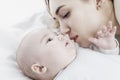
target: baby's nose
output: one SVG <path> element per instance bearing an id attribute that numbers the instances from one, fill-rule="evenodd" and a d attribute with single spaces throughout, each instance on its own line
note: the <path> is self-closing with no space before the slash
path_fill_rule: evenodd
<path id="1" fill-rule="evenodd" d="M 64 36 L 63 35 L 59 35 L 58 38 L 58 40 L 62 40 L 60 41 L 64 40 Z"/>
<path id="2" fill-rule="evenodd" d="M 64 36 L 67 38 L 69 38 L 69 35 L 67 34 Z"/>

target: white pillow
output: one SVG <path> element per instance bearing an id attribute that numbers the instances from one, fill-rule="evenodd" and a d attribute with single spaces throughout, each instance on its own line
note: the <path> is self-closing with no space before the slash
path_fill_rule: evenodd
<path id="1" fill-rule="evenodd" d="M 16 52 L 17 48 L 21 41 L 24 36 L 25 34 L 26 36 L 26 33 L 32 30 L 37 28 L 38 29 L 39 29 L 48 25 L 51 26 L 53 26 L 54 22 L 50 16 L 48 16 L 47 12 L 41 12 L 43 13 L 39 13 L 34 15 L 25 21 L 21 23 L 14 25 L 16 26 L 10 27 L 1 27 L 0 30 L 0 79 L 3 80 L 31 80 L 31 79 L 23 75 L 23 74 L 19 68 L 16 62 Z"/>

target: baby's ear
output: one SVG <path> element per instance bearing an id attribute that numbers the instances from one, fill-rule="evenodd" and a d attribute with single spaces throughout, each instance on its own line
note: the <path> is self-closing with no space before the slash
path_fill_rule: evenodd
<path id="1" fill-rule="evenodd" d="M 40 74 L 46 73 L 47 69 L 48 68 L 37 63 L 36 63 L 32 65 L 31 68 L 33 72 Z"/>
<path id="2" fill-rule="evenodd" d="M 98 11 L 102 6 L 105 1 L 106 0 L 96 0 L 96 7 Z"/>

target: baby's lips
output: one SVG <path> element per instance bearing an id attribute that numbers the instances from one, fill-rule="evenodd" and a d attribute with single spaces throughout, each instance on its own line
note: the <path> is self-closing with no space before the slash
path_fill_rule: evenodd
<path id="1" fill-rule="evenodd" d="M 70 42 L 66 42 L 65 46 L 67 46 L 69 43 Z"/>

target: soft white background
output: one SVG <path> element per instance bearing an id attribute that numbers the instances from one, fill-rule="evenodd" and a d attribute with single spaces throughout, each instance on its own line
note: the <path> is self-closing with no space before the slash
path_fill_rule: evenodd
<path id="1" fill-rule="evenodd" d="M 16 61 L 16 51 L 18 46 L 20 42 L 24 36 L 24 33 L 32 27 L 35 28 L 35 27 L 39 27 L 43 26 L 40 20 L 43 20 L 43 17 L 42 16 L 45 12 L 44 13 L 45 7 L 42 0 L 0 0 L 0 80 L 31 80 L 28 77 L 24 76 L 20 69 L 19 69 L 17 64 Z M 46 22 L 45 18 L 44 21 Z M 43 14 L 41 14 L 42 12 Z"/>
<path id="2" fill-rule="evenodd" d="M 29 17 L 36 13 L 39 13 L 40 12 L 45 8 L 43 4 L 43 0 L 0 0 L 0 27 L 9 27 L 14 25 L 22 21 L 22 22 Z"/>

